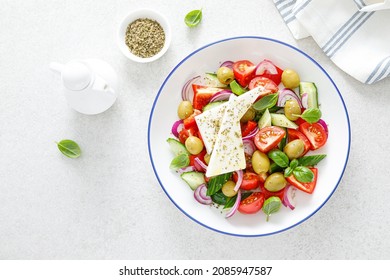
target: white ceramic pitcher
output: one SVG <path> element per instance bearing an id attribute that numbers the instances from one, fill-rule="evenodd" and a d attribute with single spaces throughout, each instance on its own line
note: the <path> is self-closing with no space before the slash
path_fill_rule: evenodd
<path id="1" fill-rule="evenodd" d="M 60 74 L 62 82 L 64 86 L 64 93 L 68 103 L 72 108 L 81 113 L 91 115 L 98 114 L 107 110 L 113 105 L 117 97 L 117 87 L 118 85 L 117 76 L 113 68 L 107 62 L 97 59 L 86 59 L 84 60 L 73 60 L 65 64 L 54 62 L 50 63 L 50 68 L 55 72 Z"/>

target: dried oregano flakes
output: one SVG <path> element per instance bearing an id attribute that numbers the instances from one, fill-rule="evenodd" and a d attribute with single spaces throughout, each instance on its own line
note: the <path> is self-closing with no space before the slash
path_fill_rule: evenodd
<path id="1" fill-rule="evenodd" d="M 125 41 L 131 53 L 139 57 L 143 58 L 147 58 L 151 57 L 155 55 L 161 51 L 164 45 L 165 41 L 165 34 L 164 30 L 159 23 L 155 20 L 150 19 L 146 18 L 141 18 L 136 20 L 129 24 L 126 30 Z"/>

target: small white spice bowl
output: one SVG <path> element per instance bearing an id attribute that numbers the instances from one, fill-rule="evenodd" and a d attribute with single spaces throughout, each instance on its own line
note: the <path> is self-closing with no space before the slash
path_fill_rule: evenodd
<path id="1" fill-rule="evenodd" d="M 161 57 L 166 52 L 170 45 L 171 39 L 171 28 L 167 18 L 158 12 L 150 9 L 140 9 L 131 12 L 121 21 L 117 35 L 117 40 L 119 48 L 124 55 L 128 58 L 136 62 L 145 63 L 154 61 Z M 131 23 L 138 19 L 145 19 L 143 18 L 154 20 L 158 22 L 164 30 L 165 36 L 165 40 L 163 48 L 158 53 L 151 57 L 144 58 L 134 55 L 130 50 L 126 44 L 125 40 L 127 27 Z"/>

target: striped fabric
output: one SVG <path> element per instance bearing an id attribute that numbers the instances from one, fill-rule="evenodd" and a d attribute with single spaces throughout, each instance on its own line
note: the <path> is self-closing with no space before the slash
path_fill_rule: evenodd
<path id="1" fill-rule="evenodd" d="M 390 10 L 385 10 L 373 12 L 361 12 L 360 9 L 379 0 L 274 0 L 275 5 L 287 25 L 296 39 L 312 36 L 327 56 L 338 66 L 347 73 L 363 83 L 372 84 L 390 76 Z"/>

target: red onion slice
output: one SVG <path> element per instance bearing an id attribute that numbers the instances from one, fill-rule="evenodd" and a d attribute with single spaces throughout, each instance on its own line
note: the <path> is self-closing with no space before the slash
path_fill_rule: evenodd
<path id="1" fill-rule="evenodd" d="M 304 109 L 308 108 L 308 95 L 307 93 L 303 93 L 301 97 L 302 103 L 302 108 L 306 108 Z"/>
<path id="2" fill-rule="evenodd" d="M 236 193 L 239 189 L 242 183 L 243 179 L 243 172 L 242 170 L 238 170 L 234 172 L 238 173 L 237 174 L 237 180 L 236 184 L 234 188 L 234 190 Z"/>
<path id="3" fill-rule="evenodd" d="M 171 131 L 174 136 L 177 137 L 179 136 L 179 131 L 180 125 L 184 124 L 183 123 L 183 120 L 177 120 L 172 126 L 172 127 Z"/>
<path id="4" fill-rule="evenodd" d="M 277 106 L 282 107 L 284 107 L 287 100 L 295 99 L 300 107 L 301 108 L 303 107 L 300 99 L 296 93 L 292 90 L 287 88 L 284 88 L 279 94 L 278 99 Z"/>
<path id="5" fill-rule="evenodd" d="M 316 123 L 319 123 L 324 129 L 327 135 L 328 135 L 328 126 L 324 120 L 322 119 L 321 119 Z"/>
<path id="6" fill-rule="evenodd" d="M 234 204 L 230 210 L 226 215 L 226 218 L 228 218 L 234 215 L 236 212 L 240 204 L 241 200 L 241 191 L 239 190 L 238 189 L 237 196 L 236 200 Z"/>
<path id="7" fill-rule="evenodd" d="M 184 84 L 182 88 L 181 95 L 183 101 L 192 101 L 192 94 L 193 96 L 192 88 L 192 84 L 201 77 L 200 76 L 200 75 L 197 76 L 190 79 Z"/>
<path id="8" fill-rule="evenodd" d="M 196 171 L 194 167 L 195 166 L 186 166 L 188 167 L 184 167 L 177 170 L 177 173 L 181 174 L 185 172 L 189 172 Z"/>
<path id="9" fill-rule="evenodd" d="M 202 161 L 199 157 L 195 157 L 194 162 L 194 166 L 197 171 L 204 172 L 207 170 L 207 165 L 203 162 Z"/>
<path id="10" fill-rule="evenodd" d="M 232 93 L 232 91 L 230 90 L 222 90 L 222 91 L 215 93 L 210 100 L 210 102 L 212 102 L 219 101 L 228 100 L 230 96 Z"/>
<path id="11" fill-rule="evenodd" d="M 232 61 L 227 61 L 223 62 L 220 66 L 221 67 L 227 67 L 231 69 L 233 68 L 233 66 L 234 62 Z"/>
<path id="12" fill-rule="evenodd" d="M 255 75 L 262 75 L 267 72 L 267 73 L 272 74 L 278 74 L 277 68 L 275 66 L 271 61 L 265 59 L 256 66 Z"/>
<path id="13" fill-rule="evenodd" d="M 194 197 L 199 203 L 207 205 L 212 204 L 212 198 L 206 195 L 207 191 L 207 187 L 206 184 L 202 184 L 196 188 L 194 192 Z"/>
<path id="14" fill-rule="evenodd" d="M 243 142 L 244 147 L 244 151 L 247 155 L 252 156 L 255 151 L 256 151 L 256 147 L 254 143 L 251 139 L 244 139 Z"/>
<path id="15" fill-rule="evenodd" d="M 243 137 L 243 140 L 250 139 L 251 139 L 258 133 L 259 129 L 259 127 L 254 128 L 248 135 L 247 135 Z"/>
<path id="16" fill-rule="evenodd" d="M 295 199 L 296 188 L 291 185 L 287 185 L 285 190 L 284 192 L 283 201 L 282 201 L 285 206 L 291 208 L 289 209 L 294 210 L 296 205 L 295 201 L 294 197 Z"/>

